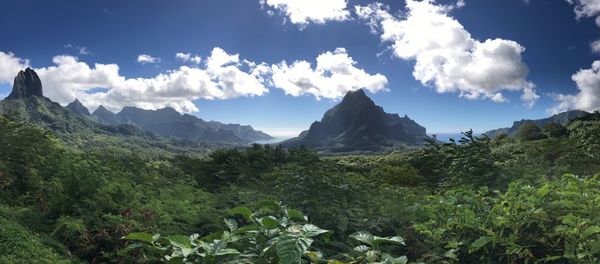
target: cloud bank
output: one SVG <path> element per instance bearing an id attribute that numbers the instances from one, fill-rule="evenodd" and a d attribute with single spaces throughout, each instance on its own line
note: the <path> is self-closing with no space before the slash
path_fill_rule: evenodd
<path id="1" fill-rule="evenodd" d="M 283 89 L 287 95 L 298 96 L 309 94 L 319 98 L 339 99 L 347 92 L 364 88 L 374 93 L 383 90 L 387 84 L 387 78 L 380 74 L 368 74 L 362 69 L 356 67 L 356 63 L 348 54 L 344 48 L 339 48 L 332 52 L 326 52 L 317 56 L 315 69 L 306 61 L 295 61 L 289 64 L 285 61 L 272 65 L 254 62 L 240 58 L 239 54 L 231 54 L 220 48 L 215 47 L 201 65 L 196 65 L 194 59 L 197 55 L 184 54 L 177 57 L 186 61 L 194 62 L 194 67 L 185 65 L 150 78 L 127 78 L 119 72 L 120 67 L 116 64 L 89 64 L 69 55 L 60 55 L 53 58 L 53 65 L 35 69 L 42 81 L 45 95 L 51 99 L 64 105 L 72 101 L 76 98 L 93 111 L 101 104 L 113 111 L 118 111 L 125 106 L 134 106 L 146 109 L 157 109 L 169 106 L 181 112 L 195 112 L 200 111 L 193 102 L 198 99 L 223 100 L 246 96 L 261 96 L 267 94 L 269 86 Z M 11 84 L 17 72 L 29 66 L 29 61 L 17 57 L 13 54 L 0 52 L 0 83 Z"/>
<path id="2" fill-rule="evenodd" d="M 555 107 L 549 110 L 549 112 L 554 114 L 573 109 L 578 109 L 586 111 L 593 111 L 600 110 L 600 60 L 595 60 L 590 69 L 582 69 L 573 75 L 572 74 L 572 79 L 577 85 L 578 89 L 578 93 L 573 95 L 567 95 L 561 94 L 554 96 L 558 103 Z"/>
<path id="3" fill-rule="evenodd" d="M 254 64 L 250 66 L 248 62 L 240 61 L 238 55 L 231 55 L 219 48 L 214 48 L 208 58 L 208 63 L 201 68 L 194 68 L 185 66 L 163 73 L 151 78 L 127 78 L 121 75 L 117 64 L 96 64 L 92 65 L 79 61 L 77 57 L 66 55 L 54 56 L 52 66 L 35 69 L 42 81 L 45 95 L 51 99 L 64 105 L 78 98 L 81 102 L 92 110 L 102 104 L 112 111 L 118 111 L 125 106 L 134 106 L 146 109 L 156 109 L 170 106 L 181 112 L 195 112 L 199 110 L 192 101 L 202 98 L 207 99 L 228 99 L 243 96 L 259 96 L 268 92 L 262 75 L 267 67 L 261 64 Z M 0 52 L 0 82 L 11 83 L 17 72 L 28 66 L 29 62 L 16 57 L 11 53 Z"/>
<path id="4" fill-rule="evenodd" d="M 272 81 L 274 86 L 283 90 L 289 95 L 298 96 L 309 94 L 319 98 L 330 98 L 335 99 L 344 96 L 348 91 L 352 91 L 364 88 L 373 93 L 384 90 L 388 82 L 386 77 L 380 74 L 371 75 L 356 67 L 356 63 L 348 54 L 345 48 L 338 48 L 333 52 L 326 52 L 319 55 L 316 59 L 316 68 L 312 67 L 311 63 L 303 60 L 295 61 L 290 64 L 284 61 L 271 67 L 272 71 Z"/>
<path id="5" fill-rule="evenodd" d="M 521 45 L 514 41 L 497 38 L 481 41 L 473 38 L 460 22 L 449 15 L 450 11 L 465 4 L 461 1 L 454 5 L 438 5 L 432 0 L 417 1 L 413 0 L 406 0 L 406 12 L 400 16 L 391 14 L 388 7 L 380 3 L 376 3 L 365 6 L 355 6 L 355 14 L 369 25 L 373 33 L 379 34 L 382 42 L 389 43 L 394 56 L 401 59 L 415 61 L 413 73 L 414 78 L 427 86 L 433 86 L 438 93 L 458 92 L 460 96 L 470 99 L 486 98 L 496 102 L 503 102 L 507 101 L 502 91 L 522 91 L 521 99 L 531 107 L 539 97 L 534 90 L 535 85 L 527 80 L 528 67 L 522 60 L 522 53 L 526 50 Z"/>

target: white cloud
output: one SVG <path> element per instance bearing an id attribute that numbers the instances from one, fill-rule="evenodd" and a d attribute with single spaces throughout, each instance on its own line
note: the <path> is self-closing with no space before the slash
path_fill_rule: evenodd
<path id="1" fill-rule="evenodd" d="M 458 3 L 453 5 L 437 5 L 434 0 L 417 1 L 413 0 L 406 0 L 406 13 L 400 16 L 391 14 L 388 7 L 379 3 L 355 7 L 356 14 L 370 26 L 373 33 L 379 33 L 382 41 L 390 44 L 394 56 L 406 60 L 415 60 L 415 66 L 412 75 L 424 85 L 433 85 L 438 93 L 458 92 L 460 96 L 470 99 L 488 98 L 496 102 L 502 102 L 507 101 L 502 91 L 523 91 L 521 98 L 530 106 L 539 98 L 535 92 L 533 84 L 527 80 L 528 68 L 522 61 L 521 55 L 525 49 L 516 42 L 497 38 L 481 41 L 474 39 L 459 21 L 449 15 L 450 11 L 462 5 Z"/>
<path id="2" fill-rule="evenodd" d="M 79 54 L 83 55 L 87 55 L 90 54 L 89 50 L 85 47 L 77 47 L 79 52 Z"/>
<path id="3" fill-rule="evenodd" d="M 176 58 L 179 59 L 184 62 L 190 62 L 194 64 L 200 64 L 201 60 L 202 61 L 201 57 L 197 55 L 193 55 L 189 53 L 176 53 Z"/>
<path id="4" fill-rule="evenodd" d="M 115 64 L 101 64 L 89 65 L 76 57 L 65 55 L 53 57 L 54 66 L 34 69 L 41 78 L 45 96 L 64 105 L 78 98 L 81 102 L 92 110 L 102 104 L 111 110 L 118 111 L 125 106 L 134 106 L 146 109 L 156 109 L 170 106 L 181 112 L 195 112 L 199 110 L 192 102 L 200 98 L 209 99 L 226 99 L 244 96 L 259 96 L 268 92 L 263 75 L 269 74 L 263 70 L 268 69 L 264 64 L 250 63 L 246 61 L 240 62 L 239 55 L 231 55 L 219 48 L 214 48 L 208 59 L 209 63 L 203 67 L 191 67 L 185 66 L 163 73 L 151 78 L 127 78 L 119 74 L 119 66 Z M 12 83 L 14 76 L 27 65 L 27 61 L 16 57 L 11 53 L 0 52 L 0 82 Z M 98 92 L 98 88 L 103 88 Z"/>
<path id="5" fill-rule="evenodd" d="M 160 62 L 160 58 L 158 58 L 145 54 L 139 54 L 137 58 L 137 62 L 143 64 L 151 64 Z"/>
<path id="6" fill-rule="evenodd" d="M 294 62 L 290 65 L 284 61 L 278 64 L 272 66 L 272 81 L 274 86 L 283 90 L 289 95 L 298 96 L 309 94 L 313 95 L 318 98 L 339 98 L 345 95 L 349 91 L 353 91 L 359 89 L 364 88 L 373 93 L 384 90 L 387 84 L 387 78 L 380 74 L 370 75 L 363 70 L 355 67 L 356 62 L 350 57 L 344 48 L 338 48 L 333 52 L 326 52 L 320 55 L 316 58 L 317 66 L 313 69 L 310 63 L 303 60 Z"/>
<path id="7" fill-rule="evenodd" d="M 600 40 L 597 40 L 593 42 L 590 45 L 590 47 L 592 51 L 593 52 L 597 54 L 600 54 Z"/>
<path id="8" fill-rule="evenodd" d="M 598 27 L 600 27 L 600 11 L 600 0 L 567 0 L 570 4 L 574 5 L 574 11 L 576 15 L 576 19 L 580 19 L 586 17 L 588 18 L 595 17 L 595 22 Z M 592 51 L 597 54 L 600 54 L 600 40 L 597 40 L 592 43 L 590 47 Z"/>
<path id="9" fill-rule="evenodd" d="M 7 53 L 0 51 L 0 84 L 7 83 L 11 85 L 17 73 L 21 70 L 29 66 L 29 61 L 25 59 L 17 58 L 13 53 L 9 52 Z"/>
<path id="10" fill-rule="evenodd" d="M 570 4 L 574 5 L 574 9 L 576 16 L 577 20 L 583 17 L 593 17 L 599 14 L 600 14 L 600 1 L 596 0 L 567 0 Z"/>
<path id="11" fill-rule="evenodd" d="M 582 69 L 573 75 L 572 79 L 577 85 L 579 92 L 574 95 L 567 95 L 561 94 L 554 96 L 558 103 L 554 108 L 549 109 L 549 113 L 557 113 L 572 109 L 578 109 L 586 111 L 593 111 L 600 110 L 600 59 L 592 63 L 591 69 Z"/>
<path id="12" fill-rule="evenodd" d="M 291 23 L 305 26 L 310 23 L 323 24 L 329 21 L 343 21 L 350 18 L 350 13 L 347 9 L 347 0 L 264 0 L 260 0 L 260 6 L 268 8 L 269 15 L 273 13 L 273 9 L 285 14 Z"/>

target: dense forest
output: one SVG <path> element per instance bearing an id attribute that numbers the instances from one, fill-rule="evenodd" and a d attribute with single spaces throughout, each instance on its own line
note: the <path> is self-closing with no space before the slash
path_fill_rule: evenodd
<path id="1" fill-rule="evenodd" d="M 600 114 L 594 113 L 572 121 L 566 126 L 551 124 L 541 128 L 534 125 L 522 125 L 515 137 L 501 135 L 493 139 L 466 131 L 460 139 L 446 143 L 431 139 L 420 149 L 376 155 L 319 155 L 305 148 L 286 148 L 266 145 L 216 150 L 204 156 L 127 152 L 118 148 L 86 149 L 85 145 L 72 146 L 41 127 L 4 117 L 0 120 L 0 263 L 7 263 L 244 263 L 599 263 L 600 256 Z"/>

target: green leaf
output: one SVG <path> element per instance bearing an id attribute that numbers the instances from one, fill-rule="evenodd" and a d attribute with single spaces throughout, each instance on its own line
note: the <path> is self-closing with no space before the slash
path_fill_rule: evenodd
<path id="1" fill-rule="evenodd" d="M 374 246 L 377 246 L 381 244 L 390 244 L 405 245 L 405 242 L 403 238 L 399 236 L 387 237 L 382 237 L 374 236 L 374 238 L 372 242 Z"/>
<path id="2" fill-rule="evenodd" d="M 224 248 L 226 249 L 221 249 L 214 253 L 216 254 L 213 254 L 217 256 L 226 255 L 237 255 L 241 254 L 238 250 L 229 248 Z"/>
<path id="3" fill-rule="evenodd" d="M 472 252 L 476 251 L 480 249 L 486 245 L 493 240 L 493 238 L 489 236 L 481 236 L 470 245 L 470 247 L 469 251 Z"/>
<path id="4" fill-rule="evenodd" d="M 147 233 L 139 232 L 135 232 L 137 233 L 131 233 L 123 237 L 122 238 L 122 239 L 129 240 L 133 240 L 146 242 L 151 244 L 157 240 L 158 238 L 157 236 L 157 239 L 154 239 L 155 236 L 153 236 Z"/>
<path id="5" fill-rule="evenodd" d="M 379 263 L 384 264 L 404 264 L 408 263 L 408 260 L 406 256 L 402 256 L 397 258 L 395 258 L 390 255 L 386 253 L 382 254 L 382 261 Z"/>
<path id="6" fill-rule="evenodd" d="M 586 236 L 584 237 L 588 237 L 597 233 L 600 233 L 600 227 L 598 226 L 591 226 L 587 228 L 586 229 L 583 233 Z"/>
<path id="7" fill-rule="evenodd" d="M 244 217 L 245 219 L 250 220 L 251 218 L 252 212 L 249 208 L 245 207 L 236 207 L 228 210 L 229 214 L 234 215 L 240 215 Z"/>
<path id="8" fill-rule="evenodd" d="M 354 247 L 354 251 L 360 252 L 362 253 L 367 251 L 370 250 L 370 247 L 365 245 L 361 245 Z"/>
<path id="9" fill-rule="evenodd" d="M 307 217 L 300 211 L 293 209 L 287 209 L 287 215 L 290 219 L 298 221 L 306 221 L 307 219 Z"/>
<path id="10" fill-rule="evenodd" d="M 311 245 L 313 241 L 312 239 L 308 238 L 290 235 L 286 235 L 279 238 L 279 240 L 276 245 L 276 250 L 279 261 L 280 264 L 296 264 L 300 263 L 302 257 Z"/>
<path id="11" fill-rule="evenodd" d="M 260 221 L 263 226 L 269 229 L 273 229 L 278 227 L 279 226 L 279 222 L 275 217 L 271 216 L 266 216 L 268 217 L 263 217 Z"/>
<path id="12" fill-rule="evenodd" d="M 180 248 L 191 248 L 192 246 L 189 237 L 181 235 L 175 235 L 167 237 L 167 240 L 174 246 Z"/>
<path id="13" fill-rule="evenodd" d="M 311 237 L 320 235 L 321 234 L 329 232 L 329 230 L 325 230 L 318 227 L 314 225 L 310 224 L 307 224 L 302 227 L 303 232 L 305 232 L 307 236 Z"/>
<path id="14" fill-rule="evenodd" d="M 360 242 L 364 243 L 368 245 L 372 245 L 373 239 L 374 241 L 374 237 L 371 233 L 364 231 L 359 231 L 350 235 L 350 237 Z"/>
<path id="15" fill-rule="evenodd" d="M 229 230 L 232 232 L 236 231 L 238 229 L 238 225 L 236 221 L 236 220 L 228 218 L 226 219 L 224 219 L 224 221 Z"/>
<path id="16" fill-rule="evenodd" d="M 308 251 L 305 253 L 308 258 L 314 263 L 318 263 L 323 257 L 323 253 L 319 251 Z"/>

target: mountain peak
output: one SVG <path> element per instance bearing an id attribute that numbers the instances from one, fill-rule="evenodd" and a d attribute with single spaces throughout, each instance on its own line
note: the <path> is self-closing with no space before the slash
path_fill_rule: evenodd
<path id="1" fill-rule="evenodd" d="M 363 89 L 358 89 L 360 90 L 351 91 L 347 92 L 342 101 L 342 104 L 347 103 L 351 103 L 353 104 L 363 102 L 369 102 L 374 104 L 372 100 L 366 95 Z"/>
<path id="2" fill-rule="evenodd" d="M 321 120 L 313 123 L 308 131 L 302 132 L 299 137 L 283 142 L 288 146 L 298 146 L 302 145 L 320 150 L 334 152 L 361 151 L 379 151 L 393 146 L 410 145 L 420 145 L 426 137 L 426 129 L 407 117 L 402 118 L 397 114 L 390 114 L 385 112 L 382 107 L 376 105 L 362 89 L 347 93 L 341 102 L 326 112 Z"/>
<path id="3" fill-rule="evenodd" d="M 89 116 L 90 114 L 89 110 L 77 99 L 75 99 L 75 100 L 67 105 L 66 108 L 77 114 L 82 115 Z"/>
<path id="4" fill-rule="evenodd" d="M 13 87 L 11 94 L 6 99 L 18 99 L 27 98 L 35 96 L 39 97 L 43 97 L 42 86 L 40 79 L 34 70 L 28 67 L 24 70 L 21 70 L 17 75 L 14 80 Z"/>

